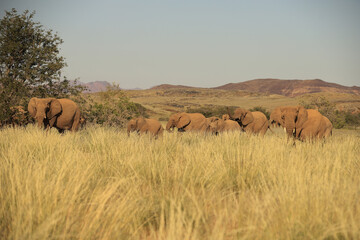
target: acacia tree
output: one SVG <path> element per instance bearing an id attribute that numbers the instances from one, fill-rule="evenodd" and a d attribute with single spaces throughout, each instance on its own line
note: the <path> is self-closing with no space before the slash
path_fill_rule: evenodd
<path id="1" fill-rule="evenodd" d="M 84 88 L 76 84 L 70 84 L 70 81 L 61 76 L 61 69 L 66 66 L 64 58 L 59 55 L 59 47 L 64 41 L 50 30 L 45 30 L 40 23 L 33 20 L 35 12 L 31 13 L 27 10 L 20 14 L 14 9 L 10 11 L 5 11 L 5 15 L 0 21 L 0 122 L 7 122 L 11 116 L 11 107 L 20 105 L 25 106 L 30 98 L 34 96 L 39 97 L 66 97 L 79 94 Z"/>

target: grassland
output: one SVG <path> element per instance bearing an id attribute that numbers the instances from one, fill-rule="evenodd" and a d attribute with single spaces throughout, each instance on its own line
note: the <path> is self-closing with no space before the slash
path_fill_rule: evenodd
<path id="1" fill-rule="evenodd" d="M 74 134 L 59 135 L 56 131 L 44 132 L 32 126 L 25 128 L 5 128 L 0 131 L 0 239 L 217 239 L 360 239 L 360 142 L 359 133 L 354 131 L 335 131 L 333 136 L 326 142 L 292 144 L 281 131 L 266 134 L 264 138 L 233 133 L 214 136 L 168 133 L 158 140 L 133 135 L 128 138 L 123 130 L 100 127 L 91 127 Z"/>

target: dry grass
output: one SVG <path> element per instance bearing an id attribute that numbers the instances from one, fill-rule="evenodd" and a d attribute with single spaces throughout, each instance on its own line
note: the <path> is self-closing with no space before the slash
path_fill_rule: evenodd
<path id="1" fill-rule="evenodd" d="M 25 129 L 4 129 L 0 131 L 0 239 L 221 239 L 360 239 L 360 149 L 359 136 L 350 132 L 337 133 L 325 143 L 298 143 L 294 146 L 287 141 L 284 133 L 268 134 L 263 138 L 236 134 L 225 134 L 218 136 L 207 136 L 192 134 L 166 134 L 158 140 L 135 136 L 128 138 L 124 132 L 109 128 L 95 127 L 72 134 L 58 135 L 55 130 L 47 133 L 30 126 Z"/>

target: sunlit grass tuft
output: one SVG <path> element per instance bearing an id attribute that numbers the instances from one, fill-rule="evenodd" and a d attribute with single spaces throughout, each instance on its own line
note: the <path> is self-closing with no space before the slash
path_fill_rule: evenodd
<path id="1" fill-rule="evenodd" d="M 295 146 L 282 133 L 268 134 L 263 138 L 233 133 L 211 136 L 188 134 L 165 133 L 163 137 L 156 140 L 143 136 L 132 135 L 128 138 L 125 132 L 113 128 L 93 127 L 79 132 L 60 135 L 55 131 L 45 132 L 31 126 L 25 128 L 0 130 L 0 239 L 197 239 L 360 239 L 360 145 L 358 136 L 346 134 L 335 135 L 325 142 L 309 143 L 297 142 Z"/>

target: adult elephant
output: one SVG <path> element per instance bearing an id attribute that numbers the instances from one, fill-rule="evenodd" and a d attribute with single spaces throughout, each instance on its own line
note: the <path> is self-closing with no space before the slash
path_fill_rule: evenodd
<path id="1" fill-rule="evenodd" d="M 159 121 L 155 119 L 147 119 L 141 117 L 133 119 L 132 119 L 128 122 L 127 129 L 127 133 L 129 137 L 130 133 L 135 131 L 140 134 L 143 134 L 148 133 L 155 137 L 161 136 L 163 133 L 163 128 Z"/>
<path id="2" fill-rule="evenodd" d="M 219 119 L 216 121 L 211 122 L 209 127 L 209 131 L 214 134 L 218 134 L 218 133 L 226 131 L 226 132 L 233 131 L 241 131 L 241 127 L 240 126 L 237 122 L 232 120 L 227 120 Z"/>
<path id="3" fill-rule="evenodd" d="M 285 126 L 288 136 L 296 138 L 302 140 L 302 141 L 307 140 L 325 138 L 330 136 L 332 131 L 332 125 L 330 121 L 320 113 L 316 110 L 310 109 L 306 109 L 301 106 L 288 106 L 282 108 L 282 113 L 281 117 L 283 126 Z"/>
<path id="4" fill-rule="evenodd" d="M 166 130 L 169 131 L 173 130 L 175 127 L 179 129 L 177 130 L 181 132 L 196 131 L 206 131 L 207 125 L 209 121 L 210 120 L 207 120 L 203 114 L 199 113 L 190 113 L 180 112 L 182 113 L 178 113 L 171 115 L 166 126 Z"/>
<path id="5" fill-rule="evenodd" d="M 264 136 L 266 132 L 269 127 L 269 125 L 268 121 L 266 117 L 263 113 L 258 111 L 253 112 L 240 108 L 236 108 L 233 115 L 229 113 L 230 120 L 232 120 L 237 121 L 240 126 L 246 133 L 253 134 L 259 134 L 260 136 Z"/>
<path id="6" fill-rule="evenodd" d="M 277 107 L 271 112 L 270 117 L 270 121 L 269 119 L 270 125 L 270 126 L 279 127 L 283 127 L 282 124 L 281 115 L 282 107 Z"/>
<path id="7" fill-rule="evenodd" d="M 78 130 L 80 118 L 80 112 L 79 108 L 76 103 L 69 99 L 42 98 L 31 98 L 28 104 L 28 110 L 30 114 L 35 120 L 37 122 L 39 127 L 49 128 L 54 127 L 61 133 L 65 131 L 65 130 L 76 131 Z"/>

